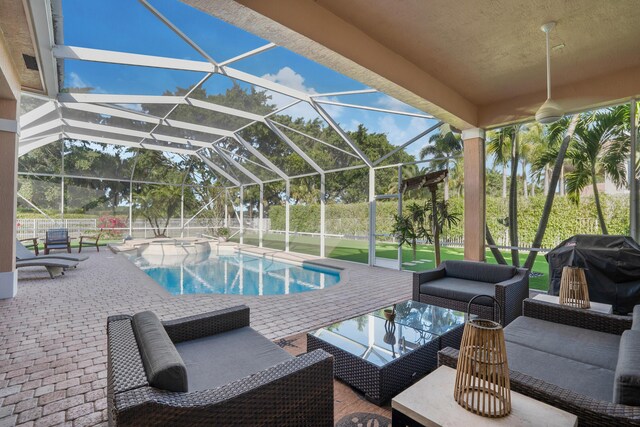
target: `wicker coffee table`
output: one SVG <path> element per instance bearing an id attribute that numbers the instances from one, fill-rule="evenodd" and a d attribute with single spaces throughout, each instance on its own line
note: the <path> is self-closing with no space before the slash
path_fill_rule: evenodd
<path id="1" fill-rule="evenodd" d="M 307 351 L 322 349 L 333 355 L 335 376 L 364 393 L 366 398 L 379 406 L 434 369 L 437 364 L 437 352 L 444 347 L 459 348 L 463 330 L 464 313 L 411 300 L 396 304 L 396 316 L 393 322 L 386 320 L 383 309 L 322 328 L 307 334 Z"/>

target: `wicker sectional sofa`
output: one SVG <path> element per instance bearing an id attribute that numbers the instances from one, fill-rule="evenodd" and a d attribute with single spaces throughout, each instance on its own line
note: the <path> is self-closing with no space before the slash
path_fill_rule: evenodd
<path id="1" fill-rule="evenodd" d="M 249 308 L 244 305 L 223 310 L 161 323 L 152 312 L 139 313 L 133 316 L 123 315 L 109 317 L 107 324 L 108 344 L 108 402 L 109 424 L 113 426 L 199 426 L 222 425 L 265 426 L 333 426 L 333 357 L 320 349 L 295 358 L 249 327 Z"/>
<path id="2" fill-rule="evenodd" d="M 562 306 L 526 298 L 523 304 L 523 314 L 504 329 L 510 373 L 511 386 L 513 390 L 577 415 L 581 426 L 640 426 L 640 306 L 636 306 L 633 317 L 605 314 Z M 439 351 L 437 363 L 455 368 L 457 363 L 458 350 L 447 348 Z"/>
<path id="3" fill-rule="evenodd" d="M 521 314 L 523 300 L 529 296 L 529 277 L 528 270 L 511 266 L 491 264 L 481 262 L 459 261 L 448 260 L 443 262 L 436 269 L 413 273 L 413 300 L 433 305 L 461 311 L 467 311 L 468 303 L 475 295 L 492 295 L 500 305 L 501 312 L 496 314 L 493 300 L 488 298 L 477 298 L 471 306 L 471 313 L 482 317 L 501 321 L 503 325 L 507 325 Z"/>

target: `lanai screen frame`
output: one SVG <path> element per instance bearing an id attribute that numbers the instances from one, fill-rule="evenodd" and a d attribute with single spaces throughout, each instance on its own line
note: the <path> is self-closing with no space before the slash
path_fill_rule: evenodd
<path id="1" fill-rule="evenodd" d="M 63 45 L 61 30 L 54 21 L 51 9 L 61 11 L 59 0 L 33 3 L 34 31 L 41 41 L 41 50 L 52 52 L 49 59 L 45 54 L 41 67 L 49 95 L 44 97 L 23 91 L 24 97 L 40 97 L 44 103 L 21 116 L 19 152 L 20 157 L 32 150 L 60 140 L 80 140 L 174 153 L 183 156 L 194 156 L 205 163 L 217 177 L 230 183 L 224 190 L 239 189 L 243 206 L 244 189 L 256 185 L 260 188 L 258 244 L 263 245 L 264 185 L 272 182 L 285 181 L 285 251 L 290 250 L 290 184 L 292 179 L 320 175 L 320 256 L 325 256 L 325 210 L 326 206 L 325 191 L 326 174 L 364 168 L 369 170 L 369 264 L 375 264 L 375 171 L 384 168 L 398 168 L 399 181 L 402 181 L 402 166 L 429 162 L 441 159 L 430 159 L 390 165 L 382 163 L 388 158 L 440 128 L 444 123 L 439 121 L 374 161 L 368 158 L 327 111 L 326 106 L 335 106 L 436 120 L 432 115 L 338 102 L 326 99 L 330 97 L 381 92 L 370 89 L 314 94 L 306 93 L 233 68 L 232 63 L 269 51 L 277 46 L 271 42 L 219 63 L 146 0 L 139 0 L 155 17 L 200 54 L 206 61 L 187 60 Z M 58 62 L 64 59 L 205 73 L 204 77 L 184 96 L 121 95 L 89 93 L 60 93 L 62 76 L 58 74 Z M 353 152 L 363 164 L 324 170 L 300 147 L 291 140 L 271 117 L 301 102 L 307 103 Z M 215 73 L 290 97 L 293 102 L 264 115 L 260 115 L 189 97 Z M 240 131 L 256 123 L 263 123 L 284 143 L 307 163 L 314 172 L 289 176 L 242 137 Z M 189 105 L 249 120 L 248 124 L 232 131 L 167 119 L 179 105 Z M 270 180 L 263 180 L 221 151 L 216 144 L 226 138 L 231 138 L 257 158 L 279 178 Z M 76 110 L 153 124 L 153 129 L 147 132 L 98 124 L 92 122 L 65 118 L 64 110 Z M 173 105 L 163 118 L 121 108 L 115 104 L 158 104 Z M 162 125 L 215 136 L 214 141 L 202 141 L 165 135 L 155 131 Z M 203 151 L 209 148 L 213 149 L 226 161 L 225 169 L 204 156 Z M 240 244 L 244 238 L 244 207 L 239 210 Z M 128 183 L 159 183 L 134 180 L 135 164 Z M 132 192 L 129 201 L 129 228 L 132 223 Z M 398 213 L 402 212 L 402 197 L 395 193 L 398 203 Z M 402 252 L 398 248 L 398 269 L 402 266 Z M 109 137 L 97 136 L 91 132 L 110 133 Z M 182 233 L 185 225 L 184 212 L 181 208 Z M 63 168 L 60 176 L 63 187 L 66 176 Z M 249 178 L 249 185 L 240 181 L 238 176 Z M 43 123 L 41 119 L 48 115 L 53 118 Z M 140 138 L 137 143 L 123 137 Z M 44 175 L 36 173 L 19 173 L 23 175 Z M 234 173 L 230 173 L 226 168 L 233 167 Z M 307 138 L 316 139 L 311 135 L 302 134 Z M 323 141 L 335 150 L 339 148 Z M 46 49 L 47 40 L 52 48 Z M 96 176 L 92 179 L 109 179 Z"/>

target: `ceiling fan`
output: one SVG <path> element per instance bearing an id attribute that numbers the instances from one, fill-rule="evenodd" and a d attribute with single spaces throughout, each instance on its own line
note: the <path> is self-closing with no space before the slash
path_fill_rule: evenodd
<path id="1" fill-rule="evenodd" d="M 560 106 L 551 98 L 550 59 L 549 32 L 555 27 L 556 23 L 552 21 L 541 26 L 541 30 L 546 34 L 546 49 L 547 83 L 547 99 L 538 110 L 535 115 L 536 121 L 542 124 L 550 124 L 559 120 L 563 117 L 564 113 Z"/>

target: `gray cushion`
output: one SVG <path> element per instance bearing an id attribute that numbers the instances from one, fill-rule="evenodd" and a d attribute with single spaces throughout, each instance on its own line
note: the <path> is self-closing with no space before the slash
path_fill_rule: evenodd
<path id="1" fill-rule="evenodd" d="M 185 362 L 189 380 L 189 391 L 197 391 L 215 388 L 251 375 L 285 361 L 292 359 L 291 355 L 250 327 L 244 327 L 227 332 L 195 340 L 178 343 L 176 347 Z"/>
<path id="2" fill-rule="evenodd" d="M 636 406 L 640 406 L 640 331 L 628 330 L 623 333 L 621 341 L 618 362 L 615 372 L 615 379 L 613 395 L 613 401 L 620 404 Z M 634 308 L 634 316 L 636 311 Z"/>
<path id="3" fill-rule="evenodd" d="M 640 331 L 640 305 L 636 305 L 633 310 L 632 321 L 632 328 L 630 329 Z"/>
<path id="4" fill-rule="evenodd" d="M 613 395 L 614 371 L 537 350 L 511 342 L 506 342 L 509 368 L 523 373 L 560 387 L 598 400 L 612 402 Z"/>
<path id="5" fill-rule="evenodd" d="M 426 282 L 420 285 L 420 293 L 454 300 L 467 302 L 476 295 L 495 295 L 495 285 L 491 283 L 462 279 L 454 277 L 444 277 L 444 278 L 429 282 Z M 493 306 L 493 300 L 486 298 L 478 298 L 473 302 L 482 305 Z"/>
<path id="6" fill-rule="evenodd" d="M 620 345 L 620 336 L 546 321 L 528 317 L 520 316 L 509 324 L 504 331 L 506 341 L 513 342 L 526 347 L 534 348 L 540 351 L 614 371 L 618 360 L 618 349 Z"/>
<path id="7" fill-rule="evenodd" d="M 188 390 L 187 370 L 184 363 L 157 316 L 153 312 L 147 311 L 133 315 L 132 324 L 149 384 L 154 387 L 170 391 L 184 392 Z"/>
<path id="8" fill-rule="evenodd" d="M 516 268 L 512 266 L 466 261 L 444 261 L 445 267 L 446 275 L 450 277 L 456 277 L 461 279 L 472 280 L 481 282 L 496 283 L 502 282 L 513 278 L 516 274 Z"/>

